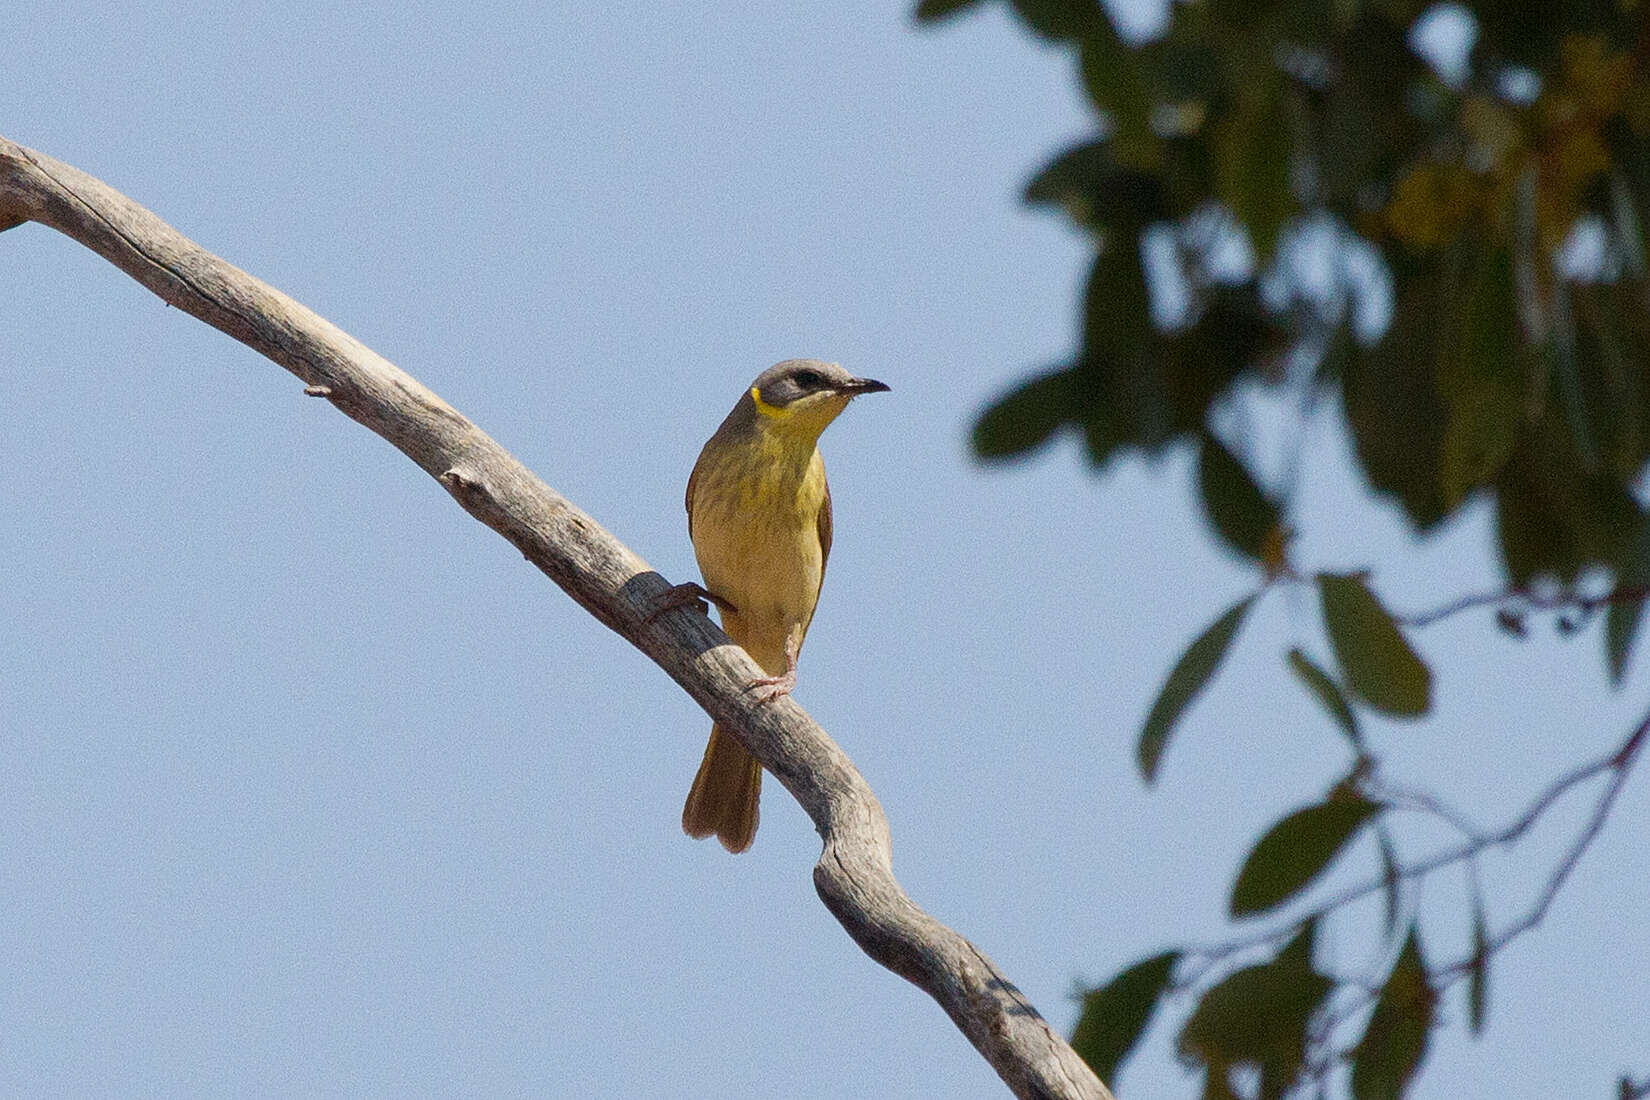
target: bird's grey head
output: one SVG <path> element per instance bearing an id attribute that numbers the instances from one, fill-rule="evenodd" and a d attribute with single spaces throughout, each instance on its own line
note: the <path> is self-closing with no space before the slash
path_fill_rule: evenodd
<path id="1" fill-rule="evenodd" d="M 751 387 L 752 395 L 760 405 L 775 409 L 783 409 L 805 398 L 815 395 L 829 395 L 846 399 L 864 393 L 888 391 L 890 387 L 879 381 L 854 376 L 835 363 L 809 359 L 795 359 L 781 362 L 767 369 L 754 380 Z"/>

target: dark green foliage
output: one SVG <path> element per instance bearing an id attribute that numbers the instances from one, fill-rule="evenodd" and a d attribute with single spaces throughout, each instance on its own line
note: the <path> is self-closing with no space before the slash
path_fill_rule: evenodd
<path id="1" fill-rule="evenodd" d="M 1633 641 L 1643 613 L 1644 599 L 1623 599 L 1612 604 L 1606 614 L 1605 633 L 1607 663 L 1612 683 L 1619 684 L 1625 672 Z M 1621 588 L 1630 592 L 1650 593 L 1650 519 L 1641 518 L 1635 533 L 1618 568 L 1618 582 Z"/>
<path id="2" fill-rule="evenodd" d="M 1266 543 L 1279 521 L 1277 508 L 1266 496 L 1240 461 L 1213 435 L 1203 437 L 1200 450 L 1199 485 L 1206 514 L 1223 541 L 1232 549 L 1246 557 L 1257 560 L 1263 557 Z"/>
<path id="3" fill-rule="evenodd" d="M 1377 248 L 1394 282 L 1390 323 L 1369 345 L 1334 340 L 1314 383 L 1340 389 L 1346 429 L 1370 487 L 1396 501 L 1417 531 L 1428 531 L 1479 495 L 1492 500 L 1506 573 L 1519 585 L 1545 576 L 1569 583 L 1590 567 L 1623 568 L 1640 515 L 1629 490 L 1650 460 L 1650 320 L 1645 228 L 1650 225 L 1650 67 L 1634 63 L 1642 14 L 1609 0 L 1466 4 L 1480 29 L 1466 82 L 1444 83 L 1410 47 L 1407 35 L 1427 3 L 1231 0 L 1173 5 L 1167 32 L 1150 42 L 1126 42 L 1093 0 L 1012 0 L 1010 7 L 1035 34 L 1073 50 L 1081 85 L 1095 110 L 1097 137 L 1057 157 L 1027 186 L 1026 201 L 1056 206 L 1096 238 L 1098 254 L 1084 303 L 1077 377 L 1039 421 L 1080 425 L 1096 460 L 1210 438 L 1210 412 L 1241 383 L 1289 384 L 1278 354 L 1291 345 L 1320 348 L 1338 316 L 1259 298 L 1259 271 L 1235 283 L 1193 273 L 1193 309 L 1166 331 L 1151 324 L 1139 258 L 1141 233 L 1217 206 L 1235 218 L 1264 267 L 1300 216 L 1330 216 Z M 1589 282 L 1566 281 L 1556 260 L 1563 240 L 1584 218 L 1612 239 L 1612 258 Z M 1527 66 L 1538 78 L 1535 103 L 1509 96 L 1496 81 L 1507 64 Z M 1203 499 L 1219 538 L 1253 554 L 1232 532 L 1220 493 Z M 1613 614 L 1612 661 L 1620 662 L 1634 608 Z M 961 6 L 956 0 L 923 0 L 918 15 L 934 19 Z"/>
<path id="4" fill-rule="evenodd" d="M 1082 1012 L 1072 1037 L 1073 1047 L 1104 1081 L 1111 1081 L 1118 1067 L 1139 1041 L 1168 985 L 1180 956 L 1178 952 L 1166 952 L 1133 965 L 1103 986 L 1084 995 Z"/>
<path id="5" fill-rule="evenodd" d="M 1377 823 L 1375 827 L 1383 879 L 1383 927 L 1386 934 L 1391 935 L 1397 924 L 1401 899 L 1400 886 L 1401 880 L 1394 846 L 1390 833 L 1383 824 Z"/>
<path id="6" fill-rule="evenodd" d="M 1218 542 L 1261 567 L 1263 586 L 1315 583 L 1334 660 L 1321 666 L 1295 647 L 1286 662 L 1352 748 L 1352 774 L 1324 801 L 1283 818 L 1257 842 L 1233 884 L 1233 915 L 1269 914 L 1308 887 L 1368 826 L 1376 837 L 1386 945 L 1400 948 L 1353 1050 L 1347 1048 L 1365 989 L 1356 978 L 1336 993 L 1338 1027 L 1308 1028 L 1334 984 L 1310 965 L 1315 916 L 1273 961 L 1221 974 L 1221 953 L 1180 960 L 1202 994 L 1180 1034 L 1180 1052 L 1205 1070 L 1205 1097 L 1281 1096 L 1310 1073 L 1301 1093 L 1348 1084 L 1357 1098 L 1401 1097 L 1425 1058 L 1438 989 L 1463 980 L 1466 1027 L 1476 1034 L 1486 1022 L 1491 943 L 1482 898 L 1472 895 L 1472 952 L 1428 975 L 1413 925 L 1428 872 L 1399 850 L 1368 784 L 1381 775 L 1380 739 L 1363 735 L 1364 708 L 1406 719 L 1431 711 L 1432 672 L 1361 574 L 1316 573 L 1319 563 L 1293 560 L 1292 527 L 1323 518 L 1295 509 L 1291 495 L 1315 474 L 1295 443 L 1240 434 L 1256 401 L 1335 416 L 1369 490 L 1424 537 L 1472 506 L 1487 508 L 1510 596 L 1495 609 L 1501 631 L 1523 638 L 1533 611 L 1550 611 L 1561 634 L 1585 628 L 1602 609 L 1604 657 L 1613 683 L 1623 680 L 1650 590 L 1650 511 L 1640 504 L 1650 451 L 1650 26 L 1645 5 L 1606 0 L 1462 0 L 1477 32 L 1462 72 L 1435 72 L 1411 45 L 1413 30 L 1435 0 L 1213 0 L 1168 5 L 1168 27 L 1153 41 L 1125 40 L 1095 0 L 1007 0 L 1003 7 L 1066 58 L 1094 114 L 1093 134 L 1053 159 L 1026 186 L 1025 201 L 1062 213 L 1094 246 L 1070 360 L 1007 391 L 982 412 L 973 441 L 982 459 L 1029 453 L 1060 431 L 1075 428 L 1097 470 L 1119 457 L 1196 449 L 1196 498 Z M 1143 1031 L 1176 963 L 1168 954 L 1135 966 L 1089 998 L 1078 1039 L 1101 1072 L 1111 1072 Z M 1153 705 L 1137 746 L 1139 767 L 1151 783 L 1178 719 L 1217 671 L 1254 596 L 1229 607 L 1179 658 Z M 1169 244 L 1185 311 L 1153 319 L 1142 247 Z M 1320 286 L 1302 258 L 1321 246 L 1348 271 L 1372 260 L 1375 276 Z M 1247 272 L 1212 259 L 1240 236 L 1256 258 Z M 965 0 L 921 0 L 919 17 L 935 20 L 966 6 Z M 1283 471 L 1263 487 L 1254 471 Z"/>
<path id="7" fill-rule="evenodd" d="M 1098 5 L 1087 0 L 1011 0 L 1012 7 L 1024 23 L 1041 36 L 1057 40 L 1080 38 L 1092 26 L 1105 20 Z"/>
<path id="8" fill-rule="evenodd" d="M 1147 783 L 1153 781 L 1163 752 L 1175 724 L 1185 709 L 1217 670 L 1244 616 L 1255 599 L 1251 596 L 1240 601 L 1229 609 L 1189 646 L 1176 664 L 1149 713 L 1137 747 L 1138 764 Z"/>
<path id="9" fill-rule="evenodd" d="M 1342 382 L 1345 412 L 1357 455 L 1373 488 L 1396 497 L 1417 529 L 1429 529 L 1447 514 L 1442 479 L 1444 438 L 1449 414 L 1439 391 L 1429 346 L 1437 331 L 1443 307 L 1435 281 L 1428 280 L 1406 288 L 1397 300 L 1392 323 L 1384 339 L 1373 348 L 1356 350 L 1348 357 Z"/>
<path id="10" fill-rule="evenodd" d="M 1314 880 L 1382 807 L 1352 790 L 1339 788 L 1326 801 L 1289 814 L 1265 833 L 1250 852 L 1238 876 L 1231 895 L 1230 912 L 1234 918 L 1259 914 L 1292 898 Z"/>
<path id="11" fill-rule="evenodd" d="M 1027 380 L 994 403 L 988 412 L 979 418 L 973 432 L 973 448 L 981 458 L 997 459 L 1018 455 L 1042 445 L 1069 417 L 1073 403 L 1069 394 L 1074 385 L 1070 370 L 1058 370 Z"/>
<path id="12" fill-rule="evenodd" d="M 1416 932 L 1412 927 L 1390 975 L 1382 988 L 1363 1035 L 1353 1054 L 1352 1091 L 1357 1100 L 1398 1100 L 1425 1056 L 1434 1019 L 1436 997 L 1429 986 Z"/>
<path id="13" fill-rule="evenodd" d="M 1298 1076 L 1306 1045 L 1309 1022 L 1334 984 L 1314 969 L 1312 959 L 1316 923 L 1308 920 L 1290 943 L 1269 963 L 1240 968 L 1206 991 L 1180 1033 L 1179 1048 L 1184 1057 L 1205 1067 L 1208 1081 L 1205 1095 L 1232 1095 L 1229 1074 L 1236 1067 L 1251 1067 L 1259 1072 L 1261 1098 L 1281 1097 Z"/>
<path id="14" fill-rule="evenodd" d="M 1362 576 L 1354 575 L 1319 574 L 1318 579 L 1325 624 L 1338 661 L 1354 694 L 1376 709 L 1395 716 L 1412 717 L 1425 713 L 1430 707 L 1431 673 L 1405 639 L 1395 621 L 1369 590 Z"/>
<path id="15" fill-rule="evenodd" d="M 915 13 L 918 20 L 925 22 L 946 18 L 976 4 L 980 0 L 919 0 Z"/>
<path id="16" fill-rule="evenodd" d="M 1297 675 L 1346 736 L 1354 749 L 1362 754 L 1362 740 L 1356 718 L 1340 686 L 1326 672 L 1299 649 L 1290 649 L 1287 659 L 1292 671 Z"/>
<path id="17" fill-rule="evenodd" d="M 1475 893 L 1473 900 L 1473 951 L 1468 964 L 1468 1025 L 1474 1035 L 1481 1033 L 1485 1021 L 1488 975 L 1489 948 L 1485 914 L 1481 897 Z"/>

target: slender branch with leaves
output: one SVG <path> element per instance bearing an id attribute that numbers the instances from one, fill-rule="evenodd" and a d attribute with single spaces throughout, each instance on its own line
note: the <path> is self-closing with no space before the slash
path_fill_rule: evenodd
<path id="1" fill-rule="evenodd" d="M 1380 865 L 1375 873 L 1257 931 L 1212 944 L 1182 946 L 1141 961 L 1087 995 L 1073 1043 L 1108 1078 L 1137 1043 L 1163 998 L 1196 997 L 1196 1005 L 1180 1029 L 1181 1054 L 1203 1066 L 1216 1095 L 1233 1088 L 1231 1073 L 1242 1067 L 1258 1073 L 1263 1098 L 1303 1087 L 1327 1088 L 1330 1072 L 1350 1060 L 1355 1096 L 1401 1093 L 1425 1057 L 1440 995 L 1465 978 L 1469 1029 L 1477 1035 L 1486 1023 L 1489 961 L 1512 942 L 1541 924 L 1579 861 L 1603 828 L 1650 735 L 1650 713 L 1614 749 L 1559 776 L 1534 796 L 1524 811 L 1494 831 L 1484 831 L 1433 793 L 1388 784 L 1358 730 L 1357 711 L 1365 706 L 1392 716 L 1416 717 L 1429 707 L 1431 674 L 1361 575 L 1319 574 L 1315 579 L 1340 673 L 1337 677 L 1294 648 L 1287 664 L 1347 738 L 1355 753 L 1352 767 L 1321 800 L 1284 816 L 1258 839 L 1238 873 L 1228 907 L 1233 919 L 1266 918 L 1305 895 L 1362 835 L 1375 835 Z M 1487 850 L 1514 846 L 1567 797 L 1589 785 L 1598 787 L 1585 822 L 1545 876 L 1542 887 L 1524 910 L 1492 929 L 1477 864 Z M 1160 693 L 1139 740 L 1142 775 L 1152 782 L 1180 715 L 1214 675 L 1258 592 L 1227 610 L 1187 649 Z M 1413 899 L 1427 876 L 1464 864 L 1469 872 L 1472 949 L 1458 960 L 1428 963 Z M 1377 893 L 1384 897 L 1383 935 L 1370 973 L 1332 976 L 1316 966 L 1312 949 L 1327 921 Z M 1441 820 L 1464 837 L 1459 845 L 1408 858 L 1397 851 L 1387 817 L 1416 812 Z M 1644 598 L 1636 592 L 1540 601 L 1546 611 L 1586 604 L 1602 607 Z M 1536 602 L 1523 593 L 1454 601 L 1445 613 L 1519 600 Z M 1233 969 L 1235 963 L 1258 954 L 1271 957 Z M 1442 620 L 1437 613 L 1414 617 L 1425 624 Z"/>
<path id="2" fill-rule="evenodd" d="M 1201 994 L 1179 1037 L 1181 1054 L 1204 1071 L 1207 1096 L 1273 1096 L 1324 1085 L 1329 1068 L 1349 1055 L 1357 1098 L 1401 1095 L 1423 1060 L 1437 990 L 1468 977 L 1474 1028 L 1483 1022 L 1484 963 L 1503 943 L 1538 923 L 1608 814 L 1638 755 L 1642 735 L 1554 784 L 1512 823 L 1488 834 L 1431 793 L 1387 786 L 1359 715 L 1414 719 L 1431 711 L 1432 676 L 1403 633 L 1478 608 L 1494 608 L 1499 629 L 1518 636 L 1541 614 L 1572 635 L 1600 614 L 1610 682 L 1622 683 L 1650 584 L 1650 511 L 1643 489 L 1650 448 L 1650 15 L 1644 4 L 1564 4 L 1471 0 L 1450 4 L 1331 0 L 1171 3 L 1153 34 L 1133 36 L 1093 0 L 1005 0 L 1023 28 L 1069 59 L 1094 127 L 1046 162 L 1023 189 L 1026 203 L 1059 213 L 1093 245 L 1072 353 L 1007 385 L 975 421 L 973 447 L 984 462 L 1018 458 L 1072 435 L 1096 472 L 1131 456 L 1190 450 L 1196 460 L 1191 495 L 1221 547 L 1262 570 L 1262 589 L 1225 609 L 1179 658 L 1151 709 L 1135 750 L 1146 783 L 1172 758 L 1172 733 L 1272 584 L 1315 586 L 1332 653 L 1287 652 L 1286 665 L 1350 743 L 1354 764 L 1327 794 L 1262 835 L 1237 877 L 1231 912 L 1251 918 L 1300 895 L 1355 837 L 1374 835 L 1381 869 L 1361 891 L 1388 893 L 1388 937 L 1373 976 L 1328 977 L 1315 968 L 1312 948 L 1338 901 L 1237 944 L 1273 957 L 1227 972 L 1241 950 L 1181 949 L 1140 962 L 1088 997 L 1076 1044 L 1108 1076 L 1166 991 Z M 1360 574 L 1299 574 L 1289 560 L 1293 504 L 1309 475 L 1303 439 L 1336 429 L 1369 489 L 1423 538 L 1471 505 L 1487 516 L 1504 584 L 1419 615 L 1392 616 Z M 1592 782 L 1604 784 L 1593 819 L 1528 913 L 1493 932 L 1485 925 L 1476 854 L 1514 842 L 1557 800 Z M 1468 960 L 1431 965 L 1399 895 L 1434 870 L 1459 864 L 1470 874 L 1477 945 Z M 1399 850 L 1387 821 L 1402 812 L 1431 815 L 1464 837 L 1459 848 L 1416 857 Z M 1256 428 L 1255 401 L 1292 415 L 1281 463 Z M 916 19 L 937 25 L 994 0 L 919 0 Z"/>

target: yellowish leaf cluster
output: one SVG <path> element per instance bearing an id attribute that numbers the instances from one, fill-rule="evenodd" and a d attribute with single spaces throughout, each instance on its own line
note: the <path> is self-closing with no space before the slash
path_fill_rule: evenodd
<path id="1" fill-rule="evenodd" d="M 1478 91 L 1461 97 L 1452 131 L 1399 174 L 1381 215 L 1382 229 L 1414 252 L 1423 253 L 1446 246 L 1463 230 L 1476 225 L 1500 240 L 1509 242 L 1519 220 L 1516 210 L 1521 180 L 1533 172 L 1535 241 L 1545 253 L 1558 247 L 1583 208 L 1585 193 L 1613 164 L 1604 129 L 1620 116 L 1639 133 L 1650 132 L 1650 77 L 1634 69 L 1630 53 L 1611 50 L 1603 35 L 1570 34 L 1563 40 L 1558 67 L 1534 103 L 1522 106 Z"/>

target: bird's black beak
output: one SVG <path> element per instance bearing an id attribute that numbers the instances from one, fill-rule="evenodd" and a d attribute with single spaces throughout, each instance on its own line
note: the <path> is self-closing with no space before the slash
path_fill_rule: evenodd
<path id="1" fill-rule="evenodd" d="M 856 378 L 837 388 L 840 392 L 853 396 L 877 392 L 889 392 L 891 387 L 881 381 L 865 378 Z"/>

